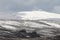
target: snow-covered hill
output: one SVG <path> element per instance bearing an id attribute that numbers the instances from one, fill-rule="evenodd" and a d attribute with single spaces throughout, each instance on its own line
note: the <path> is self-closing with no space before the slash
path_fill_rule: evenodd
<path id="1" fill-rule="evenodd" d="M 38 20 L 43 19 L 56 18 L 60 18 L 60 14 L 52 13 L 44 11 L 25 11 L 21 12 L 18 12 L 16 16 L 17 17 L 19 18 L 20 17 L 25 20 Z"/>
<path id="2" fill-rule="evenodd" d="M 42 34 L 43 35 L 53 36 L 57 34 L 60 34 L 60 31 L 59 31 L 60 30 L 60 24 L 59 23 L 60 23 L 60 21 L 57 22 L 57 21 L 54 20 L 52 19 L 52 20 L 50 20 L 51 18 L 60 18 L 60 14 L 50 13 L 49 12 L 45 12 L 45 11 L 29 11 L 27 12 L 26 10 L 25 12 L 19 12 L 17 13 L 16 17 L 18 17 L 21 18 L 22 20 L 17 20 L 17 19 L 16 20 L 9 20 L 7 19 L 7 20 L 5 20 L 3 19 L 3 20 L 0 20 L 0 30 L 3 28 L 3 31 L 5 28 L 6 30 L 11 30 L 11 31 L 19 31 L 23 29 L 26 29 L 27 31 L 37 31 L 37 33 Z M 49 20 L 48 20 L 49 19 Z M 53 21 L 52 20 L 53 20 Z M 59 23 L 58 22 L 59 22 Z M 59 32 L 58 31 L 59 31 Z"/>

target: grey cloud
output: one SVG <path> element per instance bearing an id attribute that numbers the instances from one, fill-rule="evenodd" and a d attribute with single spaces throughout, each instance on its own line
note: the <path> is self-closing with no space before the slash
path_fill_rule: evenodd
<path id="1" fill-rule="evenodd" d="M 13 12 L 18 11 L 31 10 L 36 6 L 36 7 L 44 10 L 44 9 L 49 10 L 53 10 L 51 8 L 57 5 L 59 5 L 60 0 L 0 0 L 0 11 L 15 11 Z"/>
<path id="2" fill-rule="evenodd" d="M 52 11 L 52 12 L 59 13 L 60 13 L 60 6 L 55 6 Z"/>

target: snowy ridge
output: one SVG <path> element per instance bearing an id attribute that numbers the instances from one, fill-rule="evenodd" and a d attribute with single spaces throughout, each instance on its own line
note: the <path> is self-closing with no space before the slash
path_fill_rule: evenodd
<path id="1" fill-rule="evenodd" d="M 24 20 L 38 20 L 42 19 L 55 18 L 60 18 L 60 14 L 53 13 L 42 11 L 24 11 L 22 12 L 18 12 L 16 16 L 16 17 L 20 17 Z"/>

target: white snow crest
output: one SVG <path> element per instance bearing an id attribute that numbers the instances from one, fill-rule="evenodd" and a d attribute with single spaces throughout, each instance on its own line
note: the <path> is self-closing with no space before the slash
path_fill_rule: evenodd
<path id="1" fill-rule="evenodd" d="M 60 14 L 56 14 L 56 13 L 49 13 L 49 12 L 45 12 L 45 11 L 23 11 L 23 12 L 19 12 L 17 13 L 16 17 L 21 17 L 22 19 L 24 19 L 24 20 L 38 20 L 38 19 L 48 19 L 48 18 L 60 18 Z M 20 15 L 20 14 L 23 14 L 23 15 Z M 25 15 L 24 15 L 25 14 Z"/>

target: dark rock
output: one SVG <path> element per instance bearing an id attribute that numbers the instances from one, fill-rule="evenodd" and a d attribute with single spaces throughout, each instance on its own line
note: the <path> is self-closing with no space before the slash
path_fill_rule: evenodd
<path id="1" fill-rule="evenodd" d="M 20 30 L 20 31 L 16 33 L 16 35 L 17 37 L 28 38 L 40 37 L 40 35 L 35 32 L 29 33 L 26 32 L 26 30 Z"/>
<path id="2" fill-rule="evenodd" d="M 54 38 L 54 40 L 60 40 L 60 35 L 56 35 Z"/>
<path id="3" fill-rule="evenodd" d="M 40 35 L 35 32 L 31 32 L 33 33 L 27 33 L 31 38 L 38 37 L 40 37 Z"/>

